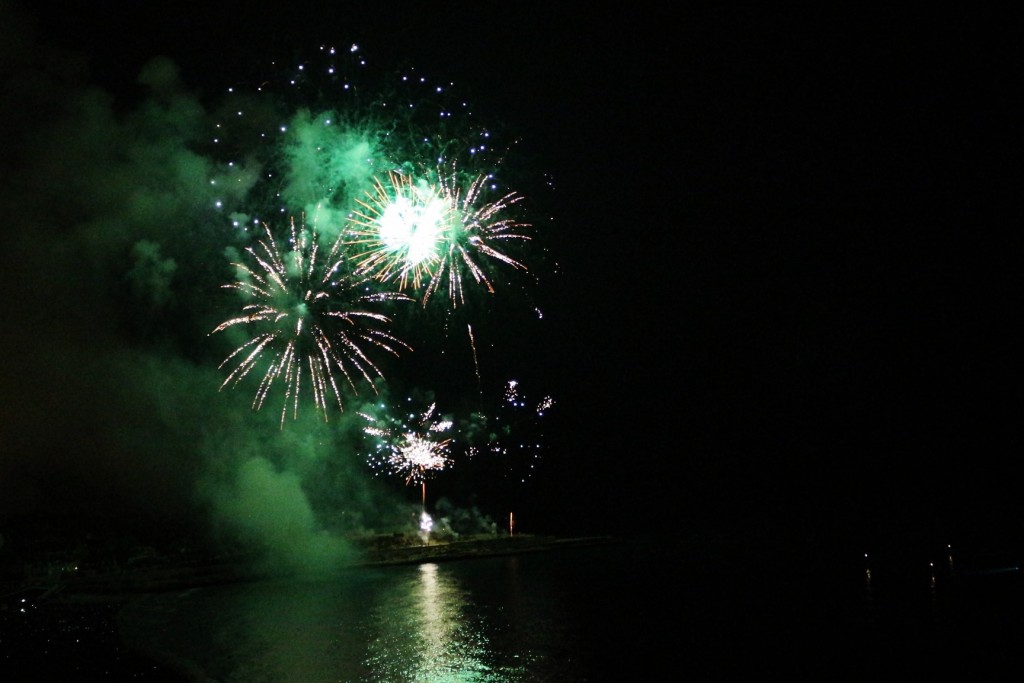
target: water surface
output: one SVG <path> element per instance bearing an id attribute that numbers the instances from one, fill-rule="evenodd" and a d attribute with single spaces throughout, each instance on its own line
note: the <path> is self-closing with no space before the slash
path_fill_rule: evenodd
<path id="1" fill-rule="evenodd" d="M 740 675 L 851 675 L 865 677 L 935 673 L 975 676 L 1020 662 L 1018 648 L 1024 629 L 1019 571 L 1009 566 L 957 575 L 947 569 L 899 572 L 888 566 L 866 567 L 856 562 L 808 566 L 773 558 L 701 556 L 679 543 L 618 542 L 589 547 L 570 547 L 512 556 L 345 570 L 333 578 L 314 581 L 276 580 L 202 588 L 149 596 L 133 602 L 121 614 L 122 630 L 133 644 L 168 661 L 196 680 L 250 683 L 344 681 L 390 682 L 476 681 L 489 683 L 660 680 L 666 670 L 701 681 Z"/>

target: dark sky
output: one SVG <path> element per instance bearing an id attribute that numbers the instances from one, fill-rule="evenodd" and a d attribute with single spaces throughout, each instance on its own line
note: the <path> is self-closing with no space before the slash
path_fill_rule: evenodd
<path id="1" fill-rule="evenodd" d="M 26 80 L 55 50 L 85 58 L 74 79 L 109 94 L 112 111 L 131 112 L 146 98 L 135 79 L 150 58 L 167 55 L 178 67 L 184 88 L 205 94 L 251 78 L 272 61 L 298 59 L 321 44 L 361 43 L 377 60 L 413 63 L 453 81 L 522 138 L 535 173 L 556 180 L 543 208 L 552 218 L 544 240 L 562 271 L 544 289 L 545 328 L 520 348 L 514 363 L 559 400 L 547 433 L 549 443 L 529 509 L 537 528 L 603 530 L 721 528 L 757 536 L 861 542 L 881 536 L 965 537 L 1018 531 L 1024 517 L 1020 452 L 1019 224 L 1019 115 L 1010 105 L 1020 77 L 1019 47 L 1012 39 L 1017 17 L 975 11 L 716 9 L 642 3 L 601 10 L 571 3 L 321 3 L 176 3 L 157 10 L 137 3 L 98 2 L 72 13 L 57 2 L 32 2 L 22 9 L 32 30 L 6 27 L 4 82 L 5 139 L 30 140 L 60 105 Z M 47 413 L 71 433 L 94 418 L 74 405 L 92 394 L 86 381 L 62 386 L 64 369 L 21 365 L 16 350 L 35 334 L 37 308 L 24 301 L 9 303 L 4 391 L 5 449 L 32 449 L 43 417 L 17 417 L 28 409 Z M 103 223 L 103 209 L 82 170 L 57 176 L 61 190 L 4 192 L 3 210 L 34 230 L 47 231 L 47 221 Z M 52 276 L 45 269 L 4 273 L 15 294 L 54 295 L 25 281 Z M 136 455 L 143 477 L 160 478 L 178 467 Z M 39 158 L 28 154 L 0 164 L 3 174 L 14 179 Z M 161 408 L 138 407 L 138 449 L 145 451 L 147 411 Z M 25 110 L 7 94 L 27 92 L 42 111 Z M 62 273 L 61 292 L 74 291 L 74 273 Z M 25 398 L 41 387 L 49 397 L 37 406 Z M 78 475 L 92 466 L 84 455 L 72 460 Z M 56 200 L 78 193 L 63 211 Z"/>

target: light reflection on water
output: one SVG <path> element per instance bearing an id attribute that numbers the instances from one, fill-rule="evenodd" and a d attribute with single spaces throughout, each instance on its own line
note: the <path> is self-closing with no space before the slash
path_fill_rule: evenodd
<path id="1" fill-rule="evenodd" d="M 369 644 L 366 660 L 366 681 L 509 681 L 514 679 L 494 670 L 487 662 L 493 660 L 486 623 L 470 614 L 471 595 L 459 585 L 452 572 L 443 570 L 437 563 L 419 565 L 417 573 L 403 578 L 393 591 L 384 592 L 372 612 L 372 622 L 380 627 Z"/>
<path id="2" fill-rule="evenodd" d="M 523 596 L 518 557 L 352 570 L 330 580 L 301 582 L 271 581 L 196 589 L 178 593 L 147 596 L 128 606 L 121 614 L 122 629 L 131 644 L 174 665 L 197 680 L 261 682 L 288 681 L 463 682 L 498 683 L 547 680 L 567 663 L 549 658 L 552 641 L 565 640 L 571 620 L 541 585 L 533 597 Z"/>

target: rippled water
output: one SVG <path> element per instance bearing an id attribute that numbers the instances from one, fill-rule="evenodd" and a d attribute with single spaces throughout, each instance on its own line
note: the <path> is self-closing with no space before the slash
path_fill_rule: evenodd
<path id="1" fill-rule="evenodd" d="M 1015 662 L 1024 620 L 1018 571 L 952 583 L 949 576 L 897 575 L 879 567 L 873 576 L 853 564 L 832 571 L 767 562 L 762 566 L 713 558 L 696 559 L 680 546 L 614 543 L 592 547 L 565 548 L 514 556 L 352 570 L 330 580 L 247 583 L 150 596 L 133 603 L 121 613 L 122 630 L 133 644 L 172 662 L 196 680 L 317 683 L 321 681 L 411 682 L 466 681 L 488 682 L 665 680 L 665 670 L 704 681 L 734 675 L 812 675 L 842 672 L 866 676 L 955 671 L 970 675 Z"/>

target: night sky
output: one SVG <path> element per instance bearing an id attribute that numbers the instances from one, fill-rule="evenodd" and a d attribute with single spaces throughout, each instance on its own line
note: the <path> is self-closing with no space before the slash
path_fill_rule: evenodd
<path id="1" fill-rule="evenodd" d="M 904 538 L 935 542 L 1014 538 L 1024 524 L 1020 434 L 1019 231 L 1019 113 L 1010 109 L 1021 72 L 1012 18 L 976 11 L 704 9 L 642 3 L 585 11 L 570 3 L 287 3 L 257 8 L 245 3 L 92 3 L 71 14 L 60 2 L 0 3 L 0 207 L 8 246 L 2 256 L 3 417 L 0 438 L 0 523 L 26 514 L 87 515 L 169 528 L 186 520 L 215 526 L 249 505 L 293 507 L 298 518 L 338 501 L 316 489 L 296 503 L 298 487 L 324 481 L 323 456 L 294 459 L 294 452 L 327 448 L 308 422 L 268 431 L 243 396 L 218 391 L 223 348 L 208 336 L 224 268 L 223 245 L 196 257 L 207 245 L 194 196 L 168 170 L 186 150 L 172 146 L 193 132 L 176 127 L 168 112 L 192 106 L 211 109 L 219 92 L 314 55 L 319 46 L 357 43 L 376 65 L 414 64 L 420 72 L 455 83 L 479 111 L 522 139 L 510 163 L 536 216 L 539 282 L 530 302 L 513 293 L 480 318 L 481 370 L 490 380 L 516 375 L 527 393 L 552 394 L 557 404 L 544 419 L 544 453 L 532 480 L 513 497 L 523 531 L 565 533 L 712 532 L 758 541 L 857 548 Z M 178 253 L 175 275 L 147 288 L 139 280 L 138 240 L 160 246 L 155 263 Z M 179 70 L 175 90 L 140 84 L 139 75 L 159 56 Z M 381 505 L 339 471 L 337 497 Z M 469 485 L 453 475 L 430 485 L 440 494 L 465 495 Z M 542 324 L 523 324 L 515 306 L 544 311 Z"/>

